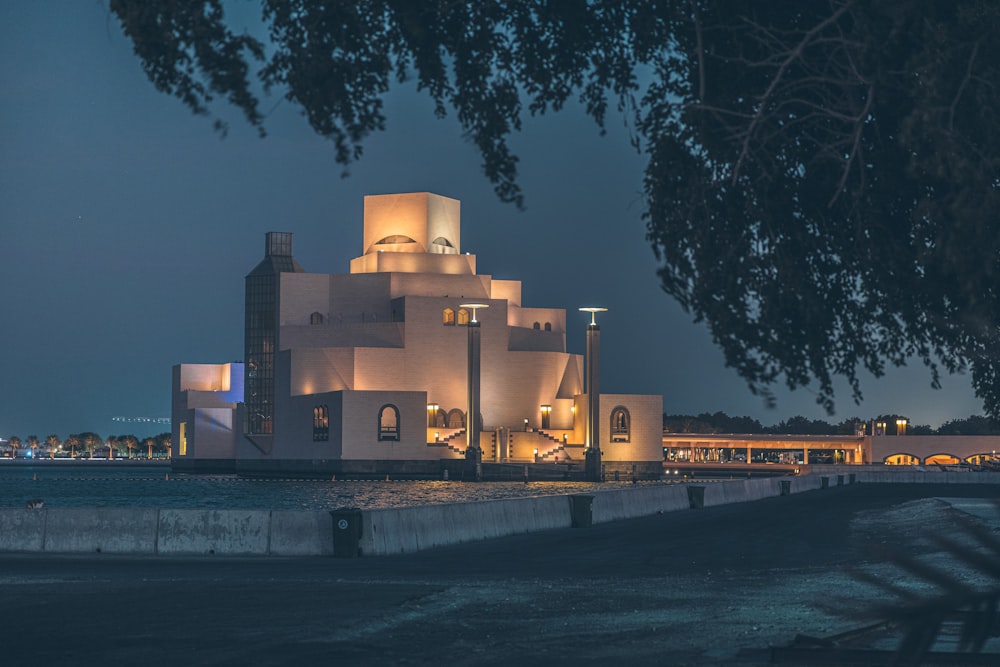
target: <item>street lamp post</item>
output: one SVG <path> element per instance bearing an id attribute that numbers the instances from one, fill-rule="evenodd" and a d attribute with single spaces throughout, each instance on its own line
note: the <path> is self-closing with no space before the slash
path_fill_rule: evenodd
<path id="1" fill-rule="evenodd" d="M 591 321 L 588 325 L 586 332 L 585 389 L 588 395 L 588 415 L 586 433 L 585 474 L 588 481 L 603 482 L 600 440 L 599 415 L 600 328 L 596 321 L 596 313 L 601 312 L 606 312 L 608 308 L 600 307 L 583 307 L 578 310 L 591 313 Z"/>
<path id="2" fill-rule="evenodd" d="M 488 308 L 490 304 L 478 303 L 460 304 L 460 308 L 465 308 L 471 310 L 472 316 L 468 324 L 468 371 L 466 435 L 466 461 L 474 467 L 474 474 L 476 481 L 480 481 L 482 477 L 482 450 L 480 446 L 480 435 L 481 425 L 478 418 L 481 409 L 480 400 L 480 391 L 481 369 L 480 365 L 481 347 L 481 328 L 477 316 L 477 310 Z"/>

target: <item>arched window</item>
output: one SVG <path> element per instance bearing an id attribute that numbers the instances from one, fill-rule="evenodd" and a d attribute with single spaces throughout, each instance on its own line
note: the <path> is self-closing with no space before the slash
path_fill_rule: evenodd
<path id="1" fill-rule="evenodd" d="M 934 454 L 936 455 L 929 456 L 924 459 L 924 465 L 955 465 L 961 463 L 961 460 L 957 457 L 951 454 Z"/>
<path id="2" fill-rule="evenodd" d="M 455 316 L 455 311 L 450 308 L 445 308 L 442 312 L 442 323 L 445 325 L 455 325 L 456 321 Z"/>
<path id="3" fill-rule="evenodd" d="M 546 331 L 550 331 L 552 330 L 552 326 L 550 322 L 546 322 L 544 325 L 544 330 Z"/>
<path id="4" fill-rule="evenodd" d="M 621 406 L 616 406 L 611 413 L 611 422 L 610 426 L 611 442 L 630 442 L 630 416 L 628 410 Z"/>
<path id="5" fill-rule="evenodd" d="M 531 327 L 535 330 L 539 330 L 540 328 L 540 323 L 536 321 L 536 322 L 533 323 L 533 327 Z"/>
<path id="6" fill-rule="evenodd" d="M 460 429 L 465 427 L 465 417 L 463 411 L 456 408 L 447 413 L 447 427 L 451 429 Z"/>
<path id="7" fill-rule="evenodd" d="M 322 314 L 318 312 L 313 312 L 310 316 L 310 325 L 318 325 L 323 324 L 324 318 Z"/>
<path id="8" fill-rule="evenodd" d="M 329 419 L 328 406 L 324 405 L 319 405 L 314 407 L 313 414 L 313 441 L 329 441 Z"/>
<path id="9" fill-rule="evenodd" d="M 470 320 L 469 313 L 468 309 L 463 308 L 459 308 L 457 315 L 457 324 L 460 326 L 468 325 Z"/>
<path id="10" fill-rule="evenodd" d="M 398 441 L 400 438 L 400 430 L 399 426 L 400 420 L 399 411 L 397 407 L 391 404 L 386 404 L 380 408 L 378 416 L 378 441 Z"/>
<path id="11" fill-rule="evenodd" d="M 402 244 L 415 243 L 414 239 L 404 235 L 391 235 L 380 240 L 374 245 Z"/>

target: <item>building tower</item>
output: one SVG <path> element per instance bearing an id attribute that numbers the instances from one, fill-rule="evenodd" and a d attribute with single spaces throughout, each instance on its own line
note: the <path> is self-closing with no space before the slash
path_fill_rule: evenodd
<path id="1" fill-rule="evenodd" d="M 282 232 L 270 232 L 266 234 L 265 257 L 245 279 L 245 394 L 244 398 L 246 413 L 244 431 L 247 436 L 272 434 L 274 413 L 274 361 L 278 343 L 278 298 L 281 273 L 300 273 L 304 272 L 292 255 L 292 233 Z"/>

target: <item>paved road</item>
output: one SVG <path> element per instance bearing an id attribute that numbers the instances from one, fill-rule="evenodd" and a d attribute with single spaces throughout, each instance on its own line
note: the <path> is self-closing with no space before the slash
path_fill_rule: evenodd
<path id="1" fill-rule="evenodd" d="M 952 525 L 952 507 L 923 497 L 1000 497 L 1000 486 L 914 485 L 842 486 L 745 504 L 677 512 L 579 529 L 565 529 L 391 557 L 355 559 L 184 559 L 0 555 L 0 607 L 3 611 L 0 656 L 4 665 L 351 665 L 602 665 L 625 658 L 632 664 L 730 664 L 740 650 L 787 644 L 798 632 L 822 637 L 862 623 L 858 611 L 879 595 L 850 575 L 849 567 L 885 570 L 884 558 L 871 551 L 871 542 L 910 543 L 915 530 Z"/>

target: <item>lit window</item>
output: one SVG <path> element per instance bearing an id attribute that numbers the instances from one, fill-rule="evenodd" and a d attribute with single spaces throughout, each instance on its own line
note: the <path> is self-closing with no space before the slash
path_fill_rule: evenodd
<path id="1" fill-rule="evenodd" d="M 188 422 L 180 422 L 179 455 L 182 456 L 187 456 L 188 434 Z"/>
<path id="2" fill-rule="evenodd" d="M 383 405 L 379 412 L 378 419 L 379 428 L 378 433 L 378 441 L 398 441 L 400 437 L 399 421 L 400 423 L 399 411 L 397 407 L 391 404 Z"/>
<path id="3" fill-rule="evenodd" d="M 328 407 L 325 405 L 314 406 L 313 415 L 313 441 L 329 441 L 329 418 Z"/>
<path id="4" fill-rule="evenodd" d="M 415 243 L 413 239 L 404 235 L 391 235 L 380 240 L 375 244 L 377 245 L 402 244 Z"/>
<path id="5" fill-rule="evenodd" d="M 628 410 L 622 406 L 618 406 L 612 410 L 611 417 L 611 442 L 630 442 L 630 416 Z"/>
<path id="6" fill-rule="evenodd" d="M 457 315 L 457 324 L 460 326 L 468 325 L 470 320 L 469 313 L 468 309 L 463 308 L 459 308 Z"/>
<path id="7" fill-rule="evenodd" d="M 465 417 L 463 411 L 456 408 L 447 413 L 447 427 L 451 429 L 461 429 L 465 427 Z"/>
<path id="8" fill-rule="evenodd" d="M 456 323 L 455 316 L 455 311 L 450 308 L 445 308 L 442 313 L 442 323 L 445 325 L 453 325 Z"/>

